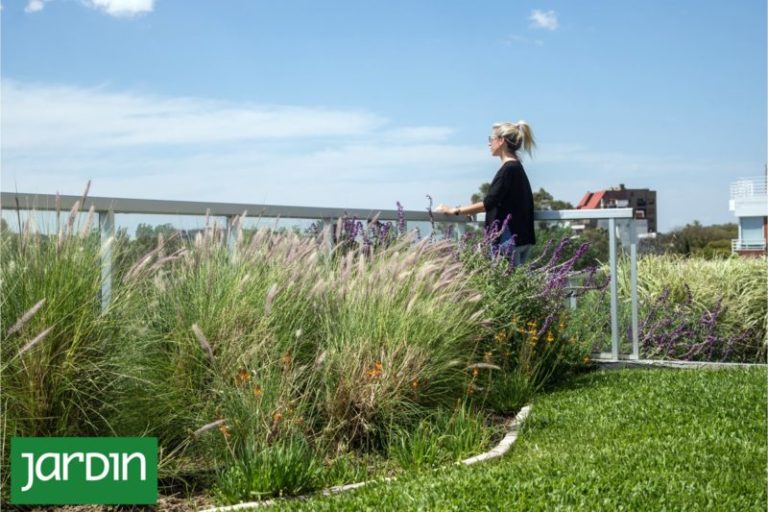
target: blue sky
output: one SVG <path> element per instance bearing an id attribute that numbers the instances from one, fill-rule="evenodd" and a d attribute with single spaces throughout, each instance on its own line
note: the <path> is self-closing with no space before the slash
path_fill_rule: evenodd
<path id="1" fill-rule="evenodd" d="M 439 1 L 335 2 L 228 0 L 0 0 L 2 31 L 2 172 L 2 191 L 80 194 L 88 178 L 93 180 L 91 195 L 256 203 L 391 209 L 399 199 L 410 210 L 426 207 L 425 193 L 446 204 L 464 204 L 480 183 L 492 179 L 499 162 L 488 155 L 486 138 L 493 122 L 526 119 L 540 142 L 535 157 L 524 160 L 533 188 L 546 187 L 555 197 L 576 203 L 584 193 L 617 185 L 658 190 L 660 230 L 665 231 L 697 219 L 706 224 L 733 221 L 728 205 L 728 183 L 738 178 L 761 175 L 766 161 L 766 4 L 763 0 L 715 1 L 539 1 L 493 2 Z"/>

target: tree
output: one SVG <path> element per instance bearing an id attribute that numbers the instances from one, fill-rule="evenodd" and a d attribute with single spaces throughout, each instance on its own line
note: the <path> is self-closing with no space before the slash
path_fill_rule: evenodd
<path id="1" fill-rule="evenodd" d="M 555 200 L 551 194 L 541 187 L 538 191 L 533 193 L 534 203 L 534 210 L 551 210 L 574 209 L 573 205 L 569 202 L 560 200 Z"/>
<path id="2" fill-rule="evenodd" d="M 730 240 L 738 237 L 738 226 L 733 223 L 705 226 L 696 219 L 694 222 L 681 228 L 677 228 L 666 234 L 658 234 L 658 245 L 666 252 L 688 256 L 700 256 L 708 258 L 714 258 L 730 255 Z"/>
<path id="3" fill-rule="evenodd" d="M 472 194 L 470 201 L 472 204 L 476 203 L 481 202 L 488 192 L 491 183 L 486 182 L 481 184 L 479 188 L 479 192 Z"/>

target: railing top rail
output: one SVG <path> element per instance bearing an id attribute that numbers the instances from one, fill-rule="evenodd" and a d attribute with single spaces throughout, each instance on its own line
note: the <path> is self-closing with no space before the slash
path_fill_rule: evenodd
<path id="1" fill-rule="evenodd" d="M 757 177 L 741 178 L 730 183 L 730 195 L 732 199 L 746 198 L 760 196 L 765 196 L 768 191 L 768 179 L 764 176 Z"/>
<path id="2" fill-rule="evenodd" d="M 378 213 L 380 220 L 398 220 L 398 210 L 361 209 L 357 208 L 339 208 L 208 202 L 102 197 L 87 197 L 80 210 L 88 210 L 92 204 L 96 212 L 110 211 L 121 214 L 198 215 L 204 215 L 208 209 L 213 216 L 229 216 L 240 215 L 247 211 L 249 217 L 316 219 L 336 218 L 344 216 L 362 219 L 372 219 Z M 535 212 L 535 219 L 548 221 L 567 220 L 616 219 L 627 219 L 633 217 L 632 208 L 610 208 L 590 210 L 541 210 Z M 57 196 L 49 194 L 38 194 L 3 192 L 0 195 L 0 208 L 5 209 L 14 209 L 18 206 L 22 210 L 55 210 L 57 206 Z M 427 211 L 404 210 L 403 214 L 406 221 L 429 221 L 430 217 Z M 58 197 L 59 207 L 63 211 L 71 209 L 82 196 L 62 195 Z M 448 221 L 463 223 L 468 221 L 467 217 L 433 213 L 434 220 L 444 222 Z"/>

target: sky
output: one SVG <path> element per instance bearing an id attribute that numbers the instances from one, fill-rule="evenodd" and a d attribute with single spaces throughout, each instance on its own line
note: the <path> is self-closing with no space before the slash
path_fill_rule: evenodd
<path id="1" fill-rule="evenodd" d="M 429 193 L 437 204 L 464 205 L 483 182 L 490 181 L 500 164 L 487 150 L 487 137 L 493 122 L 527 120 L 539 144 L 533 156 L 522 159 L 531 184 L 575 205 L 585 193 L 620 185 L 657 190 L 660 232 L 697 220 L 705 224 L 736 221 L 728 206 L 730 181 L 762 175 L 767 158 L 766 7 L 765 0 L 533 1 L 490 2 L 437 0 L 369 2 L 352 1 L 166 0 L 0 0 L 0 190 L 10 192 L 80 195 L 89 179 L 93 196 L 352 208 L 393 209 L 398 200 L 409 210 L 424 210 Z"/>

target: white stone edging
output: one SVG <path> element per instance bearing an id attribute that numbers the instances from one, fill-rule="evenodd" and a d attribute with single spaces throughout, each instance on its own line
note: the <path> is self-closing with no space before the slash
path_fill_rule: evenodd
<path id="1" fill-rule="evenodd" d="M 457 465 L 471 465 L 500 457 L 506 453 L 517 440 L 519 429 L 530 412 L 531 406 L 526 404 L 508 424 L 507 434 L 494 448 L 486 452 L 455 463 Z M 360 488 L 369 484 L 380 482 L 389 482 L 395 480 L 395 477 L 386 477 L 384 478 L 331 487 L 310 495 L 305 495 L 289 498 L 294 499 L 305 500 L 319 495 L 328 496 Z M 247 502 L 234 505 L 208 508 L 200 512 L 227 512 L 239 510 L 272 506 L 287 498 L 282 498 L 253 502 Z"/>

